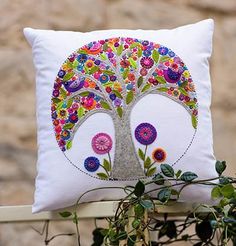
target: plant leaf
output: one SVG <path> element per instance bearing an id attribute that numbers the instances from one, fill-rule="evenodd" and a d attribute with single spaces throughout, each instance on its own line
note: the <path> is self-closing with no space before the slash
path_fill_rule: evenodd
<path id="1" fill-rule="evenodd" d="M 171 59 L 170 58 L 169 56 L 161 56 L 160 61 L 158 62 L 162 63 L 167 61 Z"/>
<path id="2" fill-rule="evenodd" d="M 77 112 L 79 118 L 83 117 L 84 113 L 84 108 L 82 107 L 80 107 Z"/>
<path id="3" fill-rule="evenodd" d="M 157 173 L 153 179 L 154 183 L 158 185 L 163 185 L 165 181 L 164 177 L 159 173 L 158 174 Z"/>
<path id="4" fill-rule="evenodd" d="M 156 171 L 156 167 L 151 167 L 153 168 L 148 169 L 146 175 L 149 177 L 155 174 Z"/>
<path id="5" fill-rule="evenodd" d="M 67 108 L 70 108 L 73 102 L 73 98 L 69 98 L 71 99 L 68 99 L 67 104 Z"/>
<path id="6" fill-rule="evenodd" d="M 112 72 L 114 71 L 106 70 L 101 71 L 104 73 L 102 74 L 110 75 L 114 75 L 116 73 Z"/>
<path id="7" fill-rule="evenodd" d="M 64 218 L 67 218 L 71 216 L 73 214 L 71 212 L 67 211 L 62 211 L 64 212 L 59 212 L 60 216 Z"/>
<path id="8" fill-rule="evenodd" d="M 148 90 L 151 86 L 150 84 L 146 84 L 141 91 L 142 92 L 144 92 Z"/>
<path id="9" fill-rule="evenodd" d="M 136 217 L 142 217 L 145 211 L 145 210 L 142 204 L 140 203 L 141 204 L 136 204 L 134 207 L 134 212 Z M 142 200 L 141 201 L 142 203 Z"/>
<path id="10" fill-rule="evenodd" d="M 178 170 L 175 175 L 176 175 L 177 178 L 179 178 L 182 172 L 181 170 Z"/>
<path id="11" fill-rule="evenodd" d="M 91 68 L 89 72 L 91 74 L 93 74 L 99 70 L 99 67 L 97 66 L 95 66 Z"/>
<path id="12" fill-rule="evenodd" d="M 226 168 L 226 162 L 224 161 L 216 161 L 215 168 L 216 170 L 219 175 L 220 177 L 221 175 L 224 171 Z"/>
<path id="13" fill-rule="evenodd" d="M 68 141 L 66 145 L 66 149 L 68 150 L 71 149 L 72 145 L 72 141 Z"/>
<path id="14" fill-rule="evenodd" d="M 130 69 L 126 68 L 123 73 L 123 79 L 126 79 L 128 75 L 129 71 L 129 70 Z"/>
<path id="15" fill-rule="evenodd" d="M 145 156 L 143 151 L 139 148 L 138 150 L 138 154 L 140 158 L 140 159 L 144 161 L 145 160 Z"/>
<path id="16" fill-rule="evenodd" d="M 225 197 L 229 199 L 232 198 L 232 197 L 234 193 L 234 188 L 232 184 L 228 184 L 224 185 L 221 189 L 220 187 L 221 194 Z"/>
<path id="17" fill-rule="evenodd" d="M 103 163 L 103 167 L 107 170 L 105 171 L 109 171 L 107 172 L 111 171 L 111 167 L 110 162 L 106 159 L 104 159 Z"/>
<path id="18" fill-rule="evenodd" d="M 211 197 L 214 199 L 219 199 L 217 198 L 221 197 L 221 191 L 219 187 L 217 186 L 213 188 L 211 192 Z"/>
<path id="19" fill-rule="evenodd" d="M 157 50 L 155 49 L 154 48 L 152 55 L 153 60 L 157 63 L 159 60 L 159 54 Z"/>
<path id="20" fill-rule="evenodd" d="M 160 84 L 166 84 L 166 80 L 161 76 L 157 76 L 155 77 Z M 167 88 L 167 90 L 168 90 L 168 89 Z"/>
<path id="21" fill-rule="evenodd" d="M 108 103 L 104 101 L 101 101 L 100 103 L 102 107 L 103 108 L 108 110 L 112 110 L 111 109 Z"/>
<path id="22" fill-rule="evenodd" d="M 139 58 L 142 56 L 142 50 L 139 46 L 138 49 L 137 54 Z"/>
<path id="23" fill-rule="evenodd" d="M 58 98 L 52 98 L 53 103 L 57 104 L 58 103 L 62 101 Z"/>
<path id="24" fill-rule="evenodd" d="M 143 207 L 145 209 L 152 209 L 153 207 L 153 203 L 149 200 L 141 200 L 140 203 Z"/>
<path id="25" fill-rule="evenodd" d="M 209 221 L 207 220 L 203 220 L 202 222 L 198 223 L 197 223 L 195 228 L 197 236 L 204 242 L 205 242 L 210 238 L 211 238 L 213 231 L 212 227 Z"/>
<path id="26" fill-rule="evenodd" d="M 140 44 L 136 42 L 134 42 L 130 45 L 130 49 L 132 49 L 138 46 Z"/>
<path id="27" fill-rule="evenodd" d="M 151 161 L 150 157 L 147 157 L 144 163 L 144 168 L 146 168 L 146 169 L 150 167 L 151 163 Z"/>
<path id="28" fill-rule="evenodd" d="M 72 123 L 68 123 L 64 125 L 63 128 L 64 129 L 70 129 L 74 127 L 74 124 Z"/>
<path id="29" fill-rule="evenodd" d="M 142 84 L 143 82 L 143 78 L 144 77 L 140 76 L 137 81 L 137 83 L 138 89 Z"/>
<path id="30" fill-rule="evenodd" d="M 184 172 L 180 177 L 181 180 L 186 182 L 190 182 L 197 178 L 198 177 L 197 174 L 196 174 L 192 172 L 191 172 L 187 171 L 189 172 Z"/>
<path id="31" fill-rule="evenodd" d="M 122 118 L 123 112 L 123 111 L 122 107 L 117 107 L 117 112 L 120 118 Z"/>
<path id="32" fill-rule="evenodd" d="M 85 91 L 78 94 L 81 95 L 79 96 L 85 97 L 89 95 L 91 93 L 89 91 Z"/>
<path id="33" fill-rule="evenodd" d="M 132 90 L 127 93 L 126 102 L 127 105 L 132 102 L 134 95 Z"/>
<path id="34" fill-rule="evenodd" d="M 167 202 L 170 198 L 171 194 L 171 190 L 167 188 L 165 188 L 161 190 L 160 191 L 157 196 L 157 199 L 163 203 Z"/>
<path id="35" fill-rule="evenodd" d="M 137 68 L 137 64 L 134 60 L 133 58 L 130 58 L 128 59 L 132 67 L 136 69 Z"/>
<path id="36" fill-rule="evenodd" d="M 145 190 L 145 186 L 143 182 L 139 180 L 135 186 L 134 192 L 135 196 L 140 197 L 142 196 Z"/>
<path id="37" fill-rule="evenodd" d="M 66 92 L 63 88 L 60 88 L 60 93 L 63 98 L 66 98 L 67 97 L 67 93 Z"/>
<path id="38" fill-rule="evenodd" d="M 162 164 L 160 165 L 162 173 L 167 177 L 174 177 L 174 171 L 172 167 L 168 164 Z"/>
<path id="39" fill-rule="evenodd" d="M 108 179 L 108 178 L 107 174 L 103 173 L 97 173 L 97 176 L 101 179 Z"/>
<path id="40" fill-rule="evenodd" d="M 74 76 L 74 72 L 70 72 L 66 74 L 65 74 L 63 78 L 63 82 L 67 81 L 73 77 Z"/>
<path id="41" fill-rule="evenodd" d="M 123 50 L 123 45 L 119 45 L 116 49 L 118 57 L 119 56 L 120 56 Z"/>
<path id="42" fill-rule="evenodd" d="M 103 53 L 101 54 L 100 55 L 101 59 L 103 60 L 107 60 L 107 56 Z"/>
<path id="43" fill-rule="evenodd" d="M 160 87 L 162 88 L 158 88 L 157 90 L 163 92 L 167 92 L 168 90 L 168 88 L 164 87 Z"/>
<path id="44" fill-rule="evenodd" d="M 118 90 L 114 90 L 112 91 L 117 97 L 122 99 L 123 97 L 119 91 Z"/>
<path id="45" fill-rule="evenodd" d="M 188 96 L 188 95 L 187 91 L 183 88 L 179 87 L 178 89 L 180 93 L 184 94 L 182 95 Z"/>
<path id="46" fill-rule="evenodd" d="M 197 122 L 198 124 L 196 116 L 192 115 L 191 117 L 192 121 L 192 125 L 194 128 L 195 130 L 197 127 Z"/>

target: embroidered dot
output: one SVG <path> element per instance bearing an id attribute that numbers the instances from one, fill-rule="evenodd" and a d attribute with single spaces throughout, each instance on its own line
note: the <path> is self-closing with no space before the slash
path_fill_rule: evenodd
<path id="1" fill-rule="evenodd" d="M 98 158 L 92 156 L 87 158 L 86 158 L 84 162 L 84 166 L 86 170 L 90 172 L 94 172 L 97 171 L 100 165 L 100 162 Z"/>
<path id="2" fill-rule="evenodd" d="M 157 135 L 157 132 L 154 126 L 148 123 L 142 123 L 136 127 L 135 132 L 135 137 L 139 143 L 143 144 L 144 145 L 149 145 L 153 143 L 156 139 Z"/>
<path id="3" fill-rule="evenodd" d="M 147 69 L 150 69 L 154 64 L 154 62 L 152 58 L 148 57 L 143 57 L 140 61 L 141 66 Z"/>
<path id="4" fill-rule="evenodd" d="M 105 154 L 109 152 L 112 148 L 112 144 L 113 144 L 111 137 L 108 134 L 104 133 L 99 133 L 95 135 L 92 140 L 92 147 L 95 153 L 100 154 Z"/>
<path id="5" fill-rule="evenodd" d="M 153 160 L 157 162 L 161 162 L 165 161 L 166 157 L 166 153 L 162 148 L 158 148 L 156 149 L 152 152 L 152 156 Z"/>

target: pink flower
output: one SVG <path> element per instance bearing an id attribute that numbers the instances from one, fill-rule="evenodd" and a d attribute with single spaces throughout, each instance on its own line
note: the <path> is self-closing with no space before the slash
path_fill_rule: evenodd
<path id="1" fill-rule="evenodd" d="M 100 154 L 105 154 L 109 152 L 112 148 L 112 140 L 110 136 L 108 134 L 104 133 L 99 133 L 95 135 L 92 140 L 92 147 L 95 153 Z"/>

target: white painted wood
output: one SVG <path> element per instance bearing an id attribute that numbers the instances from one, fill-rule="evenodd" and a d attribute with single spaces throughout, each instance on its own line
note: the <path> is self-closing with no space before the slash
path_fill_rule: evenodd
<path id="1" fill-rule="evenodd" d="M 0 223 L 13 222 L 43 221 L 48 220 L 66 220 L 60 216 L 58 212 L 67 211 L 74 211 L 75 207 L 66 208 L 54 211 L 40 212 L 42 213 L 32 214 L 32 205 L 24 205 L 20 206 L 0 206 Z M 80 219 L 93 218 L 114 217 L 116 209 L 118 205 L 119 201 L 103 201 L 99 202 L 84 203 L 79 205 L 77 212 Z M 177 202 L 179 203 L 174 203 L 167 205 L 156 205 L 156 209 L 155 213 L 157 216 L 167 212 L 171 216 L 178 216 L 185 215 L 193 210 L 197 205 L 185 203 Z M 209 210 L 202 208 L 198 211 L 205 212 Z"/>

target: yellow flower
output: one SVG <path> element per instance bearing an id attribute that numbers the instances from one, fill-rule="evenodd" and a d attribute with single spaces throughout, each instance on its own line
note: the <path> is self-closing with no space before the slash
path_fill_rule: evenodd
<path id="1" fill-rule="evenodd" d="M 189 71 L 185 70 L 183 73 L 184 77 L 189 78 L 190 76 L 190 75 Z"/>

